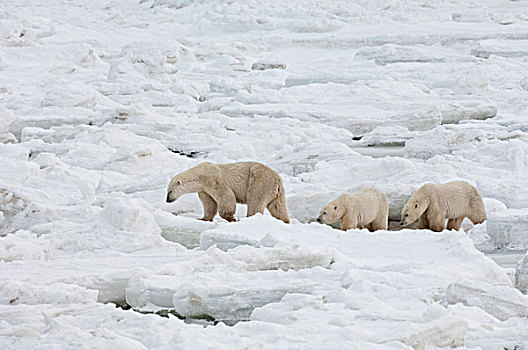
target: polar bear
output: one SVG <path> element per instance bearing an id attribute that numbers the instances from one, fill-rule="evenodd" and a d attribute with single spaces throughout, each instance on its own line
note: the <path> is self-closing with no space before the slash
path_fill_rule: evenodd
<path id="1" fill-rule="evenodd" d="M 448 219 L 447 225 L 447 229 L 452 229 L 459 230 L 464 217 L 467 217 L 475 224 L 481 223 L 487 219 L 483 200 L 475 187 L 464 181 L 453 181 L 443 184 L 436 184 L 428 183 L 422 186 L 409 200 L 404 207 L 401 214 L 401 225 L 406 226 L 419 219 L 418 229 L 430 229 L 437 232 L 442 231 L 445 227 L 445 219 Z"/>
<path id="2" fill-rule="evenodd" d="M 357 193 L 351 194 L 347 193 L 343 194 L 321 209 L 317 222 L 329 224 L 340 221 L 342 230 L 354 229 L 360 227 L 366 228 L 370 231 L 381 230 L 387 230 L 388 224 L 388 203 L 385 194 L 374 188 L 366 188 Z"/>
<path id="3" fill-rule="evenodd" d="M 252 216 L 258 212 L 263 213 L 266 207 L 273 217 L 288 223 L 289 219 L 284 188 L 280 175 L 265 165 L 255 162 L 241 162 L 226 164 L 216 164 L 204 162 L 173 177 L 168 185 L 166 201 L 170 203 L 176 200 L 182 195 L 188 193 L 197 193 L 203 205 L 204 215 L 200 220 L 212 221 L 217 212 L 225 219 L 229 221 L 236 221 L 235 217 L 236 203 L 247 204 L 247 216 Z"/>

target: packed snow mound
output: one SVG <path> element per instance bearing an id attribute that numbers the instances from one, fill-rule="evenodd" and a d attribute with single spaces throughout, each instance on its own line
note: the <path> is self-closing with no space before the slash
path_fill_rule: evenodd
<path id="1" fill-rule="evenodd" d="M 477 306 L 500 320 L 506 320 L 512 317 L 526 317 L 528 314 L 528 296 L 521 294 L 518 290 L 509 288 L 504 286 L 495 286 L 480 282 L 470 281 L 463 281 L 449 285 L 446 291 L 444 302 L 450 304 L 462 303 L 467 306 Z"/>
<path id="2" fill-rule="evenodd" d="M 192 277 L 192 281 L 183 281 L 172 297 L 172 304 L 175 311 L 180 315 L 188 317 L 199 317 L 205 315 L 211 317 L 216 320 L 228 323 L 235 321 L 248 320 L 251 313 L 255 308 L 272 302 L 278 301 L 285 295 L 291 293 L 310 293 L 316 285 L 312 283 L 307 283 L 310 279 L 318 278 L 317 273 L 268 271 L 239 274 L 215 274 L 214 279 L 220 277 L 230 281 L 229 285 L 221 286 L 217 285 L 212 291 L 210 287 L 211 281 L 210 276 L 197 274 Z"/>
<path id="3" fill-rule="evenodd" d="M 527 294 L 528 294 L 528 260 L 527 256 L 524 256 L 518 263 L 516 267 L 515 274 L 515 282 L 516 286 L 522 293 Z"/>
<path id="4" fill-rule="evenodd" d="M 528 248 L 528 238 L 526 234 L 528 227 L 528 209 L 507 209 L 509 210 L 495 212 L 489 215 L 486 226 L 487 226 L 487 231 L 494 245 L 500 248 L 507 248 L 517 250 L 524 250 Z"/>
<path id="5" fill-rule="evenodd" d="M 18 141 L 15 137 L 9 130 L 10 126 L 18 119 L 13 112 L 8 110 L 4 108 L 0 108 L 0 113 L 1 117 L 0 124 L 0 143 L 12 143 Z"/>
<path id="6" fill-rule="evenodd" d="M 65 304 L 88 303 L 94 303 L 97 299 L 97 291 L 84 288 L 74 284 L 58 283 L 47 286 L 36 286 L 32 283 L 15 281 L 17 282 L 8 283 L 3 286 L 0 300 L 0 304 L 8 305 L 21 304 L 29 305 L 50 304 Z"/>
<path id="7" fill-rule="evenodd" d="M 178 243 L 190 249 L 199 246 L 201 232 L 216 227 L 217 223 L 215 222 L 207 222 L 183 216 L 178 216 L 163 210 L 159 210 L 154 213 L 155 220 L 161 231 L 161 236 L 167 240 Z M 198 212 L 197 217 L 200 215 Z"/>
<path id="8" fill-rule="evenodd" d="M 415 349 L 425 349 L 432 346 L 440 348 L 447 347 L 456 347 L 463 346 L 468 325 L 465 320 L 455 317 L 446 316 L 442 318 L 422 324 L 412 324 L 407 323 L 385 334 L 379 334 L 372 338 L 374 343 L 383 344 L 395 341 L 399 341 Z"/>
<path id="9" fill-rule="evenodd" d="M 429 334 L 436 331 L 441 322 L 424 325 L 420 316 L 423 312 L 423 299 L 435 304 L 445 295 L 445 286 L 466 278 L 511 287 L 511 281 L 505 272 L 475 250 L 470 240 L 459 232 L 435 234 L 425 230 L 420 231 L 406 230 L 391 233 L 386 231 L 370 234 L 362 230 L 352 230 L 345 233 L 320 224 L 286 224 L 267 216 L 257 215 L 237 222 L 222 224 L 216 228 L 202 232 L 205 254 L 183 264 L 169 266 L 152 274 L 145 274 L 130 279 L 125 289 L 127 303 L 137 310 L 154 312 L 168 310 L 186 318 L 203 318 L 233 324 L 240 321 L 257 320 L 290 324 L 302 323 L 304 318 L 296 315 L 313 313 L 311 303 L 285 309 L 293 295 L 302 295 L 309 299 L 319 300 L 322 315 L 331 324 L 346 326 L 367 314 L 374 313 L 380 318 L 413 317 L 417 333 L 393 333 L 376 336 L 377 342 L 384 343 L 399 340 L 409 343 L 425 344 Z M 459 343 L 467 327 L 464 319 L 457 319 L 433 343 Z M 402 308 L 397 297 L 387 299 L 383 296 L 392 291 L 400 295 L 411 309 Z M 402 260 L 402 251 L 406 252 L 405 256 L 412 256 L 412 260 Z M 440 265 L 433 263 L 438 260 L 445 262 Z M 363 294 L 370 296 L 363 300 Z"/>
<path id="10" fill-rule="evenodd" d="M 51 243 L 47 238 L 39 237 L 27 231 L 17 231 L 16 233 L 8 235 L 4 237 L 0 237 L 0 261 L 8 262 L 18 260 L 43 260 L 51 258 Z"/>

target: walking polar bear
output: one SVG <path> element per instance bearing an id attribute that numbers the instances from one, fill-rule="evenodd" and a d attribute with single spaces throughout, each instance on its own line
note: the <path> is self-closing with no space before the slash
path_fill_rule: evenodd
<path id="1" fill-rule="evenodd" d="M 226 164 L 216 164 L 204 162 L 173 177 L 168 185 L 166 201 L 170 203 L 176 200 L 182 195 L 188 193 L 197 193 L 203 205 L 204 215 L 200 220 L 212 221 L 217 213 L 223 218 L 229 221 L 236 221 L 234 216 L 236 209 L 236 203 L 247 204 L 247 216 L 251 216 L 257 213 L 263 213 L 266 207 L 272 216 L 289 224 L 285 193 L 282 180 L 279 174 L 263 164 L 255 162 L 241 162 Z"/>
<path id="2" fill-rule="evenodd" d="M 368 188 L 353 194 L 343 194 L 321 209 L 317 222 L 329 224 L 340 221 L 341 226 L 341 230 L 345 231 L 349 229 L 354 229 L 360 227 L 366 228 L 370 231 L 381 230 L 387 230 L 388 224 L 388 203 L 385 194 L 374 188 Z"/>
<path id="3" fill-rule="evenodd" d="M 423 185 L 409 200 L 404 207 L 402 211 L 400 225 L 406 226 L 419 219 L 419 229 L 430 229 L 437 232 L 442 231 L 445 227 L 445 219 L 448 219 L 447 229 L 452 229 L 459 230 L 464 217 L 467 217 L 475 224 L 481 223 L 487 219 L 484 204 L 482 198 L 476 189 L 471 185 L 464 181 L 455 181 L 437 185 L 430 183 Z"/>

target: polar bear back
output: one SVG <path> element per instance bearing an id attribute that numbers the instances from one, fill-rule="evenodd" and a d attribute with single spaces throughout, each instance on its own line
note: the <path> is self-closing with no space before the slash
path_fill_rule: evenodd
<path id="1" fill-rule="evenodd" d="M 482 202 L 482 198 L 476 189 L 471 185 L 464 181 L 454 181 L 442 184 L 426 184 L 419 189 L 415 195 L 417 200 L 427 199 L 430 203 L 430 207 L 434 207 L 438 210 L 445 213 L 445 218 L 449 219 L 453 218 L 457 218 L 465 216 L 470 216 L 473 212 L 476 204 Z"/>
<path id="2" fill-rule="evenodd" d="M 386 195 L 380 191 L 374 188 L 366 188 L 356 193 L 350 194 L 344 194 L 347 204 L 346 206 L 348 211 L 356 213 L 360 219 L 358 224 L 363 225 L 370 224 L 381 216 L 387 216 L 388 206 Z"/>

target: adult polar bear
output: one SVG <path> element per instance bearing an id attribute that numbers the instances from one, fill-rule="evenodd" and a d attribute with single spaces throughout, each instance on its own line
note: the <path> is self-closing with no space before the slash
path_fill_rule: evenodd
<path id="1" fill-rule="evenodd" d="M 424 185 L 411 197 L 402 210 L 401 219 L 401 225 L 405 226 L 410 224 L 419 219 L 419 229 L 429 229 L 439 232 L 445 228 L 445 220 L 448 218 L 447 229 L 452 229 L 459 230 L 464 217 L 467 217 L 475 224 L 481 223 L 487 219 L 484 204 L 482 198 L 475 187 L 464 181 L 453 181 L 443 184 L 436 184 L 428 183 Z"/>
<path id="2" fill-rule="evenodd" d="M 241 162 L 226 164 L 216 164 L 204 162 L 173 177 L 168 185 L 166 201 L 170 203 L 176 200 L 182 195 L 188 193 L 198 193 L 204 209 L 204 215 L 201 220 L 212 221 L 217 212 L 225 219 L 229 221 L 235 221 L 236 203 L 247 204 L 247 216 L 252 216 L 258 212 L 263 213 L 266 207 L 272 216 L 289 224 L 289 218 L 286 203 L 285 193 L 282 180 L 279 174 L 263 164 L 255 162 Z"/>

